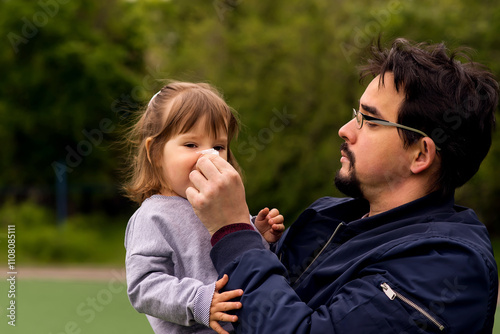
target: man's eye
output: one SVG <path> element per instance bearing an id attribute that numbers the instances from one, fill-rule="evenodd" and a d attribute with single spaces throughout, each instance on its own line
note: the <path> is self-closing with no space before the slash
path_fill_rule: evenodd
<path id="1" fill-rule="evenodd" d="M 377 124 L 369 121 L 365 121 L 365 124 L 369 127 L 376 127 L 379 125 Z"/>

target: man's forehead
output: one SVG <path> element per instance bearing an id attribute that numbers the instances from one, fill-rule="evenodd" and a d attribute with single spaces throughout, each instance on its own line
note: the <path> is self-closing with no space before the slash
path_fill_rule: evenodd
<path id="1" fill-rule="evenodd" d="M 388 72 L 384 76 L 384 84 L 381 84 L 381 77 L 377 76 L 371 81 L 360 99 L 360 108 L 365 112 L 375 117 L 390 120 L 396 120 L 400 105 L 404 99 L 403 93 L 396 90 L 392 73 Z"/>

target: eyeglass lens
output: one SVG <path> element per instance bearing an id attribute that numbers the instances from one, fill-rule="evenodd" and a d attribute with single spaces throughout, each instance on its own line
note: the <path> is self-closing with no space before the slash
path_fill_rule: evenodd
<path id="1" fill-rule="evenodd" d="M 354 109 L 353 110 L 353 118 L 355 118 L 359 129 L 361 129 L 361 128 L 363 124 L 363 118 L 361 114 Z"/>

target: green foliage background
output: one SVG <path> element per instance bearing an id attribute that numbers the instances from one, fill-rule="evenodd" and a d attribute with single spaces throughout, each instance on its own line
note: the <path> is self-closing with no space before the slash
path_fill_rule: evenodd
<path id="1" fill-rule="evenodd" d="M 496 1 L 449 0 L 441 1 L 294 0 L 254 1 L 239 0 L 139 1 L 0 0 L 0 34 L 3 46 L 0 50 L 0 143 L 0 198 L 6 210 L 20 210 L 24 202 L 34 203 L 53 213 L 42 217 L 56 227 L 57 191 L 64 173 L 67 178 L 68 220 L 70 226 L 86 224 L 93 230 L 105 230 L 104 226 L 111 225 L 121 232 L 135 207 L 121 196 L 119 190 L 123 155 L 116 143 L 130 119 L 130 112 L 144 105 L 167 79 L 210 82 L 223 92 L 229 104 L 238 110 L 244 127 L 232 149 L 245 173 L 247 200 L 253 213 L 265 206 L 278 207 L 290 224 L 303 209 L 320 196 L 339 196 L 333 185 L 334 174 L 340 163 L 338 129 L 347 121 L 366 84 L 358 83 L 357 68 L 368 45 L 381 34 L 385 43 L 399 36 L 419 41 L 445 42 L 452 48 L 465 44 L 475 49 L 474 59 L 487 65 L 500 77 L 500 4 Z M 496 211 L 500 198 L 500 181 L 495 174 L 500 158 L 499 135 L 475 179 L 457 192 L 457 202 L 474 208 L 493 234 L 500 233 Z M 9 221 L 2 215 L 0 222 L 4 227 Z"/>

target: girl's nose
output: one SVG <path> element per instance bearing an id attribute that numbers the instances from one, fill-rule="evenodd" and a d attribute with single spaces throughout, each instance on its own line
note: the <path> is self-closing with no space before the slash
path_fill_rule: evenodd
<path id="1" fill-rule="evenodd" d="M 204 150 L 201 151 L 196 152 L 198 153 L 203 154 L 211 154 L 219 156 L 219 152 L 216 150 L 212 148 Z"/>

